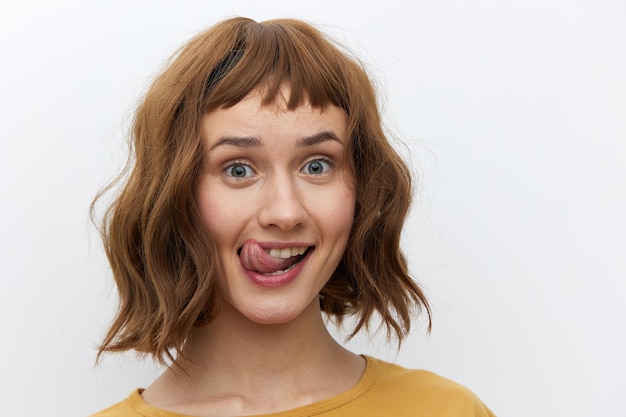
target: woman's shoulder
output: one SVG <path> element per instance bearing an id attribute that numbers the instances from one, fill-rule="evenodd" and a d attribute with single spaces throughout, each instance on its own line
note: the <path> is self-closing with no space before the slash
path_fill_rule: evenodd
<path id="1" fill-rule="evenodd" d="M 378 359 L 367 357 L 368 361 L 376 368 L 375 382 L 368 394 L 372 400 L 387 403 L 403 404 L 414 410 L 424 410 L 424 415 L 493 417 L 494 415 L 475 393 L 463 385 L 432 372 L 424 370 L 410 369 Z"/>
<path id="2" fill-rule="evenodd" d="M 367 357 L 367 360 L 372 362 L 377 369 L 378 380 L 389 386 L 399 385 L 411 389 L 417 389 L 431 393 L 442 391 L 449 393 L 452 392 L 462 395 L 472 392 L 462 385 L 456 382 L 430 371 L 419 369 L 410 369 L 397 364 L 391 363 L 377 358 Z"/>
<path id="3" fill-rule="evenodd" d="M 145 415 L 138 412 L 137 405 L 141 403 L 141 398 L 140 394 L 141 390 L 137 389 L 130 394 L 127 398 L 117 403 L 90 416 L 91 417 L 142 417 Z M 161 416 L 153 416 L 157 417 Z"/>

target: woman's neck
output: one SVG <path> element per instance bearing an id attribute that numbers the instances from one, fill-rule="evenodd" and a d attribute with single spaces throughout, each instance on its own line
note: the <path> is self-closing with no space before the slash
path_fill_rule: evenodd
<path id="1" fill-rule="evenodd" d="M 344 350 L 331 336 L 326 328 L 317 303 L 312 303 L 296 318 L 286 323 L 278 324 L 259 324 L 249 320 L 227 304 L 222 307 L 216 319 L 208 325 L 195 330 L 188 339 L 183 352 L 189 368 L 212 369 L 226 366 L 231 372 L 239 367 L 248 373 L 252 368 L 261 372 L 265 369 L 290 368 L 302 364 L 303 360 L 314 361 L 331 357 Z"/>
<path id="2" fill-rule="evenodd" d="M 164 408 L 196 415 L 212 415 L 202 413 L 202 409 L 184 409 L 184 404 L 204 404 L 213 408 L 217 407 L 236 415 L 260 413 L 287 409 L 321 400 L 345 391 L 357 383 L 364 369 L 364 360 L 348 351 L 334 340 L 327 330 L 319 309 L 319 303 L 313 303 L 295 319 L 287 323 L 266 325 L 251 322 L 226 304 L 221 308 L 217 318 L 207 326 L 195 330 L 188 339 L 183 351 L 185 359 L 180 361 L 181 368 L 172 367 L 144 393 L 144 399 L 158 406 L 165 391 L 171 397 L 159 404 Z"/>

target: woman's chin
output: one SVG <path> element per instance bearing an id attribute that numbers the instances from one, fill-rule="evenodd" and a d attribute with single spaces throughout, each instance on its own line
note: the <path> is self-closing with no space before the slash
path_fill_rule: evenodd
<path id="1" fill-rule="evenodd" d="M 281 299 L 275 300 L 247 300 L 241 303 L 234 302 L 230 306 L 236 313 L 240 317 L 252 323 L 262 325 L 281 325 L 305 319 L 310 315 L 314 315 L 319 316 L 319 302 L 317 297 L 312 301 L 303 300 L 299 302 L 293 298 L 281 297 Z"/>
<path id="2" fill-rule="evenodd" d="M 293 306 L 269 306 L 253 309 L 249 309 L 240 312 L 249 320 L 254 323 L 262 325 L 282 325 L 294 321 L 300 317 L 304 309 Z"/>

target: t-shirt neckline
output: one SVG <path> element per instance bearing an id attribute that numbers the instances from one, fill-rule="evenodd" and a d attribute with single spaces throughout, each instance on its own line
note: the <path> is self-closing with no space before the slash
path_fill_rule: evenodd
<path id="1" fill-rule="evenodd" d="M 247 417 L 300 417 L 318 415 L 341 407 L 364 395 L 371 387 L 374 383 L 379 364 L 377 360 L 367 355 L 361 355 L 366 361 L 366 365 L 363 373 L 357 384 L 342 393 L 336 395 L 310 404 L 301 406 L 293 409 L 267 414 L 259 414 L 244 416 Z M 139 414 L 143 416 L 158 417 L 197 417 L 195 416 L 181 414 L 156 408 L 146 403 L 141 396 L 143 389 L 137 389 L 131 393 L 128 399 L 130 406 Z"/>

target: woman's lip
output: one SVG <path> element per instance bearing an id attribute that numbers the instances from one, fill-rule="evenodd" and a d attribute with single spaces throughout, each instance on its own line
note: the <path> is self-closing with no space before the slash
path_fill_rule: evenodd
<path id="1" fill-rule="evenodd" d="M 309 248 L 315 245 L 314 244 L 299 241 L 289 242 L 267 242 L 255 241 L 253 238 L 248 240 L 254 241 L 260 245 L 264 249 L 279 249 L 295 247 L 305 247 Z M 239 250 L 241 250 L 241 246 L 240 248 Z"/>
<path id="2" fill-rule="evenodd" d="M 249 239 L 237 249 L 237 255 L 239 256 L 246 242 L 254 242 L 260 246 L 265 250 L 276 249 L 280 249 L 298 247 L 306 247 L 308 251 L 312 249 L 316 246 L 312 244 L 300 241 L 290 242 L 270 242 L 272 241 L 264 242 L 257 241 L 254 239 Z"/>
<path id="3" fill-rule="evenodd" d="M 283 286 L 288 284 L 295 280 L 302 270 L 313 252 L 313 248 L 310 248 L 304 257 L 292 268 L 283 273 L 275 275 L 267 275 L 259 273 L 259 272 L 247 269 L 240 264 L 244 273 L 251 282 L 261 287 L 268 288 L 274 288 Z"/>

